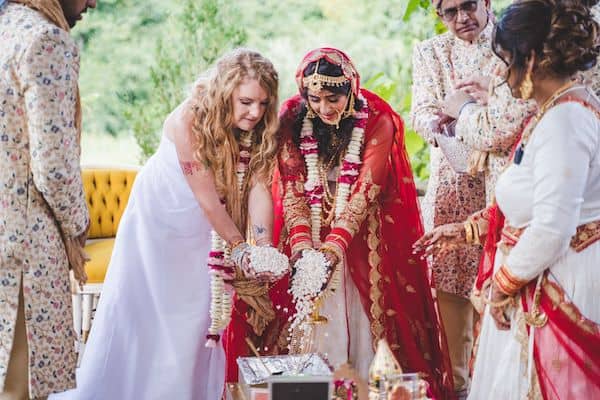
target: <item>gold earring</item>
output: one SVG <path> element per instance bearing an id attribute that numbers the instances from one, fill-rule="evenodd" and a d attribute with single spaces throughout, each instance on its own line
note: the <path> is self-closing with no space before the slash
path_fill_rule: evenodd
<path id="1" fill-rule="evenodd" d="M 531 74 L 528 72 L 522 82 L 519 88 L 521 96 L 522 99 L 527 100 L 531 98 L 533 91 L 533 84 L 531 78 Z"/>
<path id="2" fill-rule="evenodd" d="M 306 117 L 310 119 L 314 119 L 316 116 L 316 114 L 312 108 L 307 101 L 306 105 L 307 109 Z"/>
<path id="3" fill-rule="evenodd" d="M 355 112 L 355 98 L 354 94 L 351 90 L 347 105 L 343 113 L 342 118 L 345 118 L 354 116 Z"/>

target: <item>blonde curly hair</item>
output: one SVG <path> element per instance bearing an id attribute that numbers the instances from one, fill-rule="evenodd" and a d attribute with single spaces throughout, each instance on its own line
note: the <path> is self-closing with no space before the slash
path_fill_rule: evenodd
<path id="1" fill-rule="evenodd" d="M 252 154 L 246 182 L 257 182 L 269 185 L 276 157 L 277 148 L 276 135 L 278 128 L 278 75 L 272 63 L 256 51 L 245 49 L 237 49 L 222 56 L 208 74 L 197 81 L 192 96 L 192 106 L 193 114 L 192 131 L 194 142 L 194 158 L 211 169 L 214 174 L 217 192 L 225 202 L 227 211 L 243 234 L 246 228 L 246 211 L 241 208 L 247 201 L 248 183 L 246 183 L 240 199 L 236 171 L 237 164 L 239 157 L 239 133 L 234 125 L 232 95 L 238 85 L 247 79 L 255 79 L 266 92 L 268 96 L 268 105 L 262 118 L 254 129 Z"/>

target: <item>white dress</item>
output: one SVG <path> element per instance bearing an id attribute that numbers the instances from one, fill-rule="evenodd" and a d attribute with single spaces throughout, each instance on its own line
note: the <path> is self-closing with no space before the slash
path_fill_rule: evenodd
<path id="1" fill-rule="evenodd" d="M 337 268 L 344 268 L 344 275 L 340 280 L 337 290 L 324 299 L 319 314 L 327 318 L 327 323 L 316 326 L 314 341 L 314 351 L 323 354 L 334 368 L 346 363 L 350 364 L 364 380 L 368 380 L 369 367 L 374 355 L 370 323 L 361 301 L 359 292 L 350 275 L 346 266 L 342 265 Z"/>
<path id="2" fill-rule="evenodd" d="M 497 251 L 495 271 L 504 263 L 516 277 L 523 280 L 532 280 L 546 269 L 550 271 L 549 278 L 560 285 L 568 297 L 589 320 L 599 323 L 600 316 L 600 241 L 578 253 L 569 247 L 569 242 L 579 225 L 600 220 L 600 122 L 593 112 L 575 102 L 561 103 L 549 110 L 536 127 L 527 145 L 520 165 L 511 165 L 500 178 L 496 187 L 497 202 L 512 227 L 527 227 L 508 257 Z M 526 349 L 523 355 L 516 323 L 512 323 L 509 331 L 498 331 L 487 307 L 483 320 L 472 386 L 469 399 L 520 400 L 528 398 L 532 368 L 532 335 L 525 337 Z"/>
<path id="3" fill-rule="evenodd" d="M 361 301 L 359 292 L 349 272 L 347 265 L 345 263 L 339 266 L 343 271 L 337 290 L 329 294 L 324 300 L 320 309 L 319 314 L 327 318 L 328 322 L 317 326 L 314 335 L 314 345 L 313 350 L 324 355 L 332 366 L 336 368 L 343 364 L 348 363 L 355 369 L 364 380 L 368 381 L 368 370 L 374 355 L 370 323 Z M 330 185 L 334 184 L 337 174 L 337 167 L 327 174 Z"/>
<path id="4" fill-rule="evenodd" d="M 214 349 L 204 347 L 209 322 L 210 282 L 206 261 L 210 248 L 211 226 L 203 214 L 179 166 L 175 145 L 164 136 L 156 154 L 150 158 L 137 177 L 126 209 L 121 220 L 112 257 L 88 343 L 77 376 L 77 389 L 50 398 L 54 400 L 84 399 L 89 400 L 163 400 L 220 400 L 224 389 L 225 357 L 221 345 Z"/>

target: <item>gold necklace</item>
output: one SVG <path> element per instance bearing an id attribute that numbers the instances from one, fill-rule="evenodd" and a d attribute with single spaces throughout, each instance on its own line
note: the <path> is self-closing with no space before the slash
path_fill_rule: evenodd
<path id="1" fill-rule="evenodd" d="M 330 152 L 334 155 L 339 149 L 340 144 L 342 139 L 338 137 L 337 130 L 333 129 L 330 133 L 331 136 L 330 141 L 328 147 Z"/>
<path id="2" fill-rule="evenodd" d="M 555 105 L 556 101 L 563 95 L 571 90 L 585 88 L 583 85 L 576 85 L 575 82 L 569 81 L 556 90 L 540 107 L 533 118 L 533 119 L 527 126 L 521 137 L 521 140 L 514 154 L 513 162 L 518 165 L 520 164 L 524 155 L 525 148 L 535 128 L 546 112 Z"/>
<path id="3" fill-rule="evenodd" d="M 333 220 L 335 213 L 336 197 L 338 182 L 341 171 L 341 167 L 338 168 L 337 175 L 334 182 L 335 188 L 333 194 L 329 186 L 328 173 L 330 169 L 332 169 L 335 161 L 335 157 L 333 157 L 325 166 L 322 162 L 319 163 L 320 175 L 324 192 L 322 208 L 323 212 L 322 220 L 325 225 L 329 225 Z M 340 159 L 340 164 L 343 159 L 342 156 Z"/>
<path id="4" fill-rule="evenodd" d="M 327 204 L 331 204 L 333 200 L 333 195 L 329 187 L 329 183 L 327 173 L 328 168 L 324 167 L 322 163 L 321 162 L 319 168 L 320 178 L 323 183 L 324 193 L 324 194 L 323 198 Z"/>

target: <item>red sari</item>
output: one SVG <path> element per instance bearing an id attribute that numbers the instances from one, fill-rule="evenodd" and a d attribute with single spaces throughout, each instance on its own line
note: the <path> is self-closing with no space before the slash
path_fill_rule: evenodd
<path id="1" fill-rule="evenodd" d="M 433 396 L 439 399 L 450 398 L 453 386 L 445 340 L 432 295 L 426 262 L 412 253 L 412 245 L 423 233 L 414 183 L 404 144 L 404 133 L 402 120 L 387 103 L 371 92 L 360 90 L 369 107 L 369 117 L 365 130 L 363 160 L 358 179 L 354 185 L 344 213 L 330 224 L 334 227 L 322 226 L 321 239 L 324 244 L 336 238 L 336 232 L 350 237 L 351 241 L 345 250 L 345 258 L 355 285 L 358 289 L 365 312 L 369 318 L 373 343 L 385 337 L 405 372 L 421 372 L 426 374 Z M 282 232 L 283 246 L 289 254 L 294 252 L 293 247 L 303 245 L 290 239 L 287 233 L 304 224 L 310 226 L 310 214 L 303 189 L 306 172 L 304 159 L 293 139 L 293 125 L 304 106 L 304 100 L 298 94 L 285 102 L 280 113 L 281 127 L 279 165 L 280 179 L 274 183 L 275 225 L 275 238 Z M 285 328 L 288 316 L 281 310 L 293 308 L 286 281 L 271 292 L 274 304 L 281 305 L 278 327 Z"/>

